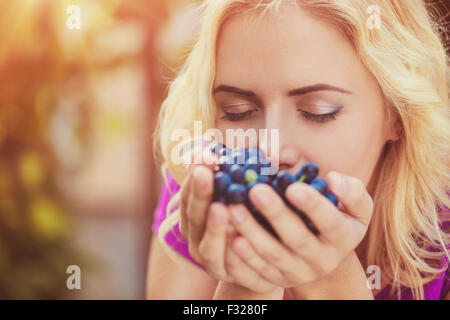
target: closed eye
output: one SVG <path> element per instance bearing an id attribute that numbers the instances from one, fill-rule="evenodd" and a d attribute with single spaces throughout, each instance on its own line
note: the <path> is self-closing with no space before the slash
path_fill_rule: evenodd
<path id="1" fill-rule="evenodd" d="M 315 114 L 302 110 L 298 110 L 302 116 L 304 118 L 309 121 L 313 121 L 319 123 L 325 123 L 329 121 L 336 120 L 338 116 L 340 113 L 341 107 L 336 110 L 330 113 L 322 114 Z"/>
<path id="2" fill-rule="evenodd" d="M 256 111 L 257 110 L 248 110 L 248 111 L 236 113 L 234 112 L 225 112 L 225 115 L 221 117 L 222 120 L 235 121 L 241 121 L 249 119 Z"/>

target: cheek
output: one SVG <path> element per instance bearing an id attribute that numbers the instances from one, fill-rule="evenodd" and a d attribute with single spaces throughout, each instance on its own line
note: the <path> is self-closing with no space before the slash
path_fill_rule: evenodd
<path id="1" fill-rule="evenodd" d="M 317 161 L 319 166 L 322 170 L 321 175 L 325 176 L 328 171 L 334 170 L 358 178 L 367 185 L 371 177 L 385 142 L 381 118 L 375 117 L 370 120 L 366 117 L 363 119 L 348 121 L 344 121 L 335 124 L 331 132 L 313 135 L 314 138 L 309 141 L 307 149 L 312 150 L 311 157 Z"/>

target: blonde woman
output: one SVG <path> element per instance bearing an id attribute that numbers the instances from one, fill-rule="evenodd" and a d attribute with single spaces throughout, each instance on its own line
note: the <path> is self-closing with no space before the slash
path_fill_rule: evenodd
<path id="1" fill-rule="evenodd" d="M 295 1 L 271 0 L 210 0 L 203 3 L 203 23 L 199 38 L 180 73 L 172 83 L 162 109 L 156 140 L 161 152 L 166 183 L 162 190 L 153 228 L 159 239 L 154 238 L 149 259 L 148 298 L 164 299 L 448 299 L 448 221 L 449 151 L 448 59 L 433 15 L 421 0 L 301 0 Z M 287 188 L 286 195 L 293 205 L 307 214 L 320 230 L 321 237 L 314 236 L 269 186 L 261 184 L 252 188 L 249 197 L 281 236 L 279 241 L 259 226 L 243 205 L 211 204 L 213 189 L 213 165 L 190 165 L 188 170 L 172 161 L 171 152 L 176 142 L 170 136 L 175 129 L 193 130 L 194 120 L 201 120 L 204 129 L 216 128 L 225 134 L 226 129 L 279 129 L 279 168 L 294 173 L 306 162 L 313 161 L 342 203 L 337 209 L 305 183 L 295 183 Z M 378 269 L 382 278 L 379 286 L 368 286 L 369 271 Z M 275 150 L 264 150 L 270 156 Z"/>

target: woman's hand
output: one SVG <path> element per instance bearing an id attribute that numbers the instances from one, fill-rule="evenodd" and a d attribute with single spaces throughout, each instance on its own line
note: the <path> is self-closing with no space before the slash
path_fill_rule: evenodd
<path id="1" fill-rule="evenodd" d="M 251 189 L 249 196 L 252 202 L 266 218 L 280 237 L 281 242 L 267 232 L 263 227 L 259 225 L 250 213 L 243 205 L 231 207 L 231 220 L 235 227 L 241 234 L 233 240 L 232 247 L 236 254 L 250 267 L 269 282 L 285 288 L 290 288 L 312 283 L 329 275 L 338 268 L 345 259 L 351 255 L 366 233 L 371 217 L 373 209 L 373 202 L 363 183 L 358 179 L 334 172 L 330 172 L 327 177 L 331 191 L 338 196 L 342 204 L 341 209 L 337 208 L 327 199 L 313 188 L 303 183 L 293 183 L 286 191 L 286 196 L 290 203 L 303 212 L 309 217 L 318 229 L 320 233 L 319 237 L 314 236 L 307 228 L 300 218 L 285 205 L 283 201 L 271 187 L 263 184 L 257 185 Z"/>
<path id="2" fill-rule="evenodd" d="M 276 285 L 265 280 L 254 270 L 240 259 L 230 246 L 231 242 L 236 236 L 236 232 L 230 231 L 229 214 L 229 208 L 221 203 L 211 203 L 214 190 L 213 175 L 215 163 L 213 154 L 206 150 L 200 152 L 209 164 L 189 165 L 188 174 L 181 187 L 180 216 L 180 232 L 188 241 L 190 255 L 205 268 L 206 272 L 215 279 L 235 284 L 233 291 L 236 292 L 236 288 L 243 287 L 258 293 L 272 293 L 277 289 Z"/>

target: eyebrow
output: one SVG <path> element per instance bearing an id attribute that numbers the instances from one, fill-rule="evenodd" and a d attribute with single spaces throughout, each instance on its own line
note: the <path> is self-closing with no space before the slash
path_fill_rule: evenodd
<path id="1" fill-rule="evenodd" d="M 351 94 L 353 93 L 349 91 L 338 87 L 326 84 L 318 83 L 320 84 L 317 84 L 300 88 L 289 91 L 288 96 L 290 96 L 303 95 L 311 92 L 320 91 L 335 91 L 341 93 L 347 94 Z"/>
<path id="2" fill-rule="evenodd" d="M 302 95 L 317 91 L 334 91 L 346 94 L 353 94 L 349 91 L 335 86 L 320 83 L 314 85 L 302 87 L 297 89 L 292 90 L 288 92 L 288 96 L 293 96 Z M 256 95 L 253 91 L 245 90 L 231 86 L 225 85 L 221 85 L 213 90 L 213 94 L 220 92 L 227 92 L 248 97 L 255 97 Z"/>

